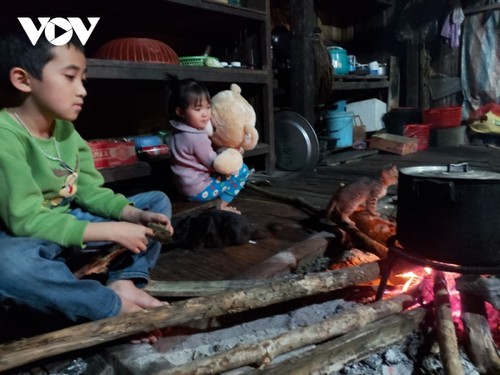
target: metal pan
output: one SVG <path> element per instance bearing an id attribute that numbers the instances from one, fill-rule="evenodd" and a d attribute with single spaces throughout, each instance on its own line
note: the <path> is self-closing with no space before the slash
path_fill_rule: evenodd
<path id="1" fill-rule="evenodd" d="M 287 171 L 297 171 L 311 169 L 315 167 L 319 160 L 320 150 L 318 138 L 314 130 L 308 121 L 300 115 L 291 111 L 281 111 L 275 114 L 274 125 L 275 123 L 275 145 L 277 161 L 277 168 Z"/>

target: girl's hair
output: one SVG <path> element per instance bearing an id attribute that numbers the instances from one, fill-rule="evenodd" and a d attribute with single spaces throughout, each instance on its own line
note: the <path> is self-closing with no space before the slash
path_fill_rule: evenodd
<path id="1" fill-rule="evenodd" d="M 171 75 L 167 75 L 166 94 L 166 102 L 167 112 L 170 119 L 182 120 L 176 113 L 176 108 L 184 110 L 192 104 L 196 105 L 200 104 L 203 99 L 206 99 L 210 103 L 210 94 L 205 85 L 190 78 L 180 80 L 175 76 Z"/>

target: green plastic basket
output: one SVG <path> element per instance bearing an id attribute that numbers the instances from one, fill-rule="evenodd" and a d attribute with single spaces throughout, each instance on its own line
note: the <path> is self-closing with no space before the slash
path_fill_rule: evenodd
<path id="1" fill-rule="evenodd" d="M 219 59 L 216 58 L 211 56 L 206 55 L 202 56 L 189 56 L 181 57 L 180 56 L 179 61 L 181 65 L 198 66 L 214 66 L 213 63 L 219 64 Z M 206 59 L 210 59 L 209 63 Z"/>
<path id="2" fill-rule="evenodd" d="M 204 63 L 208 56 L 187 56 L 183 57 L 179 57 L 179 61 L 181 65 L 200 66 L 204 66 Z"/>

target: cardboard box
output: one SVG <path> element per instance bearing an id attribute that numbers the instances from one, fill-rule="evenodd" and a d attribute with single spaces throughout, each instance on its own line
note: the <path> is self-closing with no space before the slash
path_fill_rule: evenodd
<path id="1" fill-rule="evenodd" d="M 369 140 L 369 148 L 376 149 L 384 151 L 401 155 L 405 155 L 416 152 L 418 148 L 418 140 L 415 138 L 406 137 L 387 133 L 373 135 Z"/>
<path id="2" fill-rule="evenodd" d="M 361 121 L 366 128 L 366 132 L 371 132 L 380 130 L 384 128 L 384 124 L 382 118 L 387 111 L 387 104 L 381 100 L 375 99 L 366 100 L 350 103 L 346 107 L 346 111 L 352 112 L 356 115 L 360 116 Z"/>
<path id="3" fill-rule="evenodd" d="M 94 162 L 95 166 L 97 169 L 128 165 L 135 164 L 138 162 L 134 142 L 130 141 L 102 140 L 96 140 L 88 142 L 93 154 Z"/>

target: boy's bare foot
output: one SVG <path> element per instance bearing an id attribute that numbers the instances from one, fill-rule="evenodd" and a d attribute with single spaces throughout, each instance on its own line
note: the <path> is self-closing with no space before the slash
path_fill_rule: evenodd
<path id="1" fill-rule="evenodd" d="M 136 287 L 132 280 L 118 280 L 107 285 L 116 292 L 120 297 L 125 298 L 135 304 L 144 309 L 156 307 L 163 306 L 167 303 L 161 301 L 153 297 L 147 293 L 143 290 Z"/>
<path id="2" fill-rule="evenodd" d="M 241 214 L 241 212 L 237 209 L 234 207 L 229 205 L 229 203 L 224 201 L 220 201 L 219 208 L 219 209 L 232 212 L 237 214 Z"/>
<path id="3" fill-rule="evenodd" d="M 118 280 L 107 285 L 116 292 L 121 299 L 122 305 L 119 315 L 145 310 L 144 309 L 168 305 L 168 303 L 159 300 L 151 296 L 142 290 L 136 287 L 131 280 Z M 152 344 L 158 341 L 162 334 L 161 330 L 158 329 L 151 332 L 139 335 L 132 339 L 131 343 L 135 344 L 142 343 L 148 343 Z"/>

